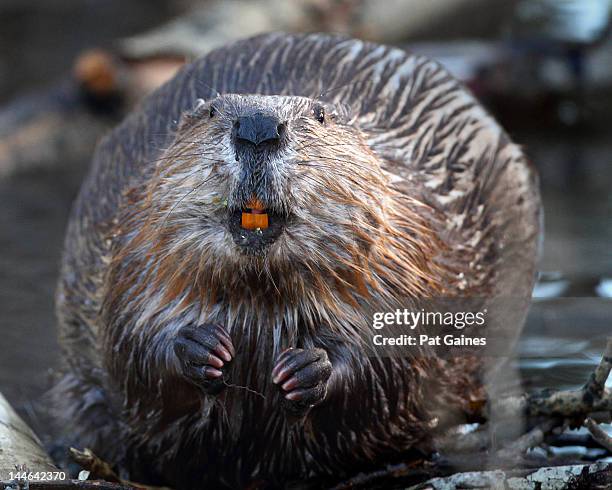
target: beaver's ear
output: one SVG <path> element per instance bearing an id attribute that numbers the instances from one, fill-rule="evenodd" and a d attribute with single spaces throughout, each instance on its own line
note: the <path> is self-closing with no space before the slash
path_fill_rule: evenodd
<path id="1" fill-rule="evenodd" d="M 178 126 L 179 130 L 185 129 L 191 126 L 195 122 L 201 119 L 205 115 L 209 113 L 211 109 L 208 103 L 204 99 L 198 98 L 196 102 L 192 108 L 182 114 Z"/>

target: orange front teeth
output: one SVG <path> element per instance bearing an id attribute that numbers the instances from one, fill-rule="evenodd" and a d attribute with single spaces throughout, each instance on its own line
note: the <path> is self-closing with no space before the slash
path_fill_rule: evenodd
<path id="1" fill-rule="evenodd" d="M 264 213 L 262 214 L 256 214 L 244 212 L 242 213 L 241 224 L 242 228 L 250 230 L 258 229 L 267 229 L 269 225 L 268 220 L 268 215 Z"/>
<path id="2" fill-rule="evenodd" d="M 265 211 L 265 206 L 254 196 L 247 204 L 247 211 L 242 211 L 241 224 L 242 228 L 250 230 L 259 229 L 267 229 L 269 225 L 268 219 L 268 215 Z"/>

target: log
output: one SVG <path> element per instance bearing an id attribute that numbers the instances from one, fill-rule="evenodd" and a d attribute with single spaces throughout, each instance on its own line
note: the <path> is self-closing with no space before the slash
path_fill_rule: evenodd
<path id="1" fill-rule="evenodd" d="M 64 80 L 38 93 L 26 94 L 0 109 L 0 178 L 37 169 L 71 168 L 76 167 L 86 168 L 98 140 L 111 128 L 118 123 L 139 100 L 171 77 L 185 60 L 173 58 L 125 61 L 119 54 L 98 50 L 83 52 L 75 61 L 73 72 Z"/>
<path id="2" fill-rule="evenodd" d="M 526 490 L 564 490 L 570 488 L 588 488 L 593 490 L 602 489 L 609 489 L 612 482 L 612 464 L 600 463 L 589 465 L 575 465 L 544 468 L 522 474 L 516 471 L 503 471 L 499 470 L 489 471 L 460 473 L 442 478 L 436 478 L 410 487 L 406 490 L 454 490 L 458 488 L 478 488 Z"/>
<path id="3" fill-rule="evenodd" d="M 57 467 L 52 463 L 51 459 L 42 447 L 40 440 L 18 414 L 14 410 L 1 393 L 0 395 L 0 481 L 10 480 L 9 472 L 15 472 L 17 468 L 26 468 L 30 471 L 48 472 L 58 471 Z"/>
<path id="4" fill-rule="evenodd" d="M 185 15 L 156 29 L 120 41 L 120 51 L 140 59 L 153 56 L 162 56 L 173 54 L 200 56 L 215 48 L 238 39 L 270 31 L 303 32 L 335 32 L 386 44 L 400 44 L 419 39 L 435 37 L 457 38 L 490 36 L 496 34 L 498 27 L 506 22 L 517 2 L 513 0 L 498 3 L 495 9 L 488 8 L 490 4 L 489 0 L 400 0 L 295 0 L 291 2 L 284 0 L 214 0 L 194 8 Z"/>
<path id="5" fill-rule="evenodd" d="M 14 410 L 4 396 L 0 392 L 0 489 L 13 490 L 43 490 L 47 489 L 60 490 L 129 490 L 137 487 L 129 485 L 100 481 L 88 481 L 86 473 L 81 479 L 71 480 L 54 465 L 50 457 L 43 448 L 41 442 L 32 430 Z M 31 479 L 15 479 L 16 473 L 24 473 L 33 475 Z M 45 478 L 41 475 L 45 473 Z"/>

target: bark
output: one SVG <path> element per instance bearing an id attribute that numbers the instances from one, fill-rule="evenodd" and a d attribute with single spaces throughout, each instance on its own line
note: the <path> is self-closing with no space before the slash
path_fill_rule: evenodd
<path id="1" fill-rule="evenodd" d="M 605 432 L 592 418 L 586 418 L 585 425 L 591 434 L 594 440 L 596 441 L 603 447 L 612 453 L 612 437 Z"/>
<path id="2" fill-rule="evenodd" d="M 0 393 L 0 481 L 9 479 L 9 472 L 15 472 L 18 467 L 24 467 L 32 471 L 58 471 L 42 447 L 39 439 L 13 409 L 5 398 Z"/>
<path id="3" fill-rule="evenodd" d="M 485 488 L 497 490 L 531 490 L 602 489 L 609 489 L 612 482 L 612 465 L 603 463 L 597 463 L 592 465 L 578 465 L 543 468 L 528 472 L 504 471 L 499 470 L 491 471 L 460 473 L 443 478 L 436 478 L 420 484 L 409 487 L 407 490 L 454 490 L 458 488 Z"/>

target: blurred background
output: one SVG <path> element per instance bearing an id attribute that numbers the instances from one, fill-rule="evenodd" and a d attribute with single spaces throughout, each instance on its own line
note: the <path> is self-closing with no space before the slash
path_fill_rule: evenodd
<path id="1" fill-rule="evenodd" d="M 118 121 L 143 96 L 168 77 L 186 61 L 228 41 L 265 31 L 332 31 L 394 45 L 435 58 L 463 81 L 498 119 L 516 142 L 521 144 L 540 172 L 546 219 L 546 231 L 540 267 L 541 272 L 526 330 L 518 350 L 524 384 L 531 388 L 546 386 L 564 387 L 581 385 L 600 358 L 604 337 L 612 331 L 612 42 L 610 31 L 612 7 L 610 0 L 286 0 L 0 0 L 0 289 L 0 390 L 40 433 L 33 404 L 48 387 L 58 358 L 53 303 L 54 289 L 67 214 L 98 138 Z"/>

